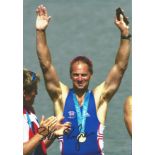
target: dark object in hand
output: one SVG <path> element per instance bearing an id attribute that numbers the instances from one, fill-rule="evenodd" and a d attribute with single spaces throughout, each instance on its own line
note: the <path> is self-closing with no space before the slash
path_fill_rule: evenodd
<path id="1" fill-rule="evenodd" d="M 124 15 L 123 16 L 123 19 L 127 26 L 129 23 L 129 22 L 127 18 L 124 14 L 124 13 L 121 8 L 117 8 L 116 11 L 116 15 L 118 20 L 120 20 L 120 14 Z"/>

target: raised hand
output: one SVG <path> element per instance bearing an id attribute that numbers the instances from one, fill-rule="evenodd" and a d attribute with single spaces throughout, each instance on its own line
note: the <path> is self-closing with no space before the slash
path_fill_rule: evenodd
<path id="1" fill-rule="evenodd" d="M 120 14 L 120 20 L 117 19 L 117 17 L 115 17 L 115 22 L 116 26 L 120 29 L 122 35 L 128 35 L 129 31 L 127 30 L 129 30 L 129 26 L 125 23 L 123 19 L 123 15 L 121 14 Z M 126 18 L 127 18 L 127 17 L 126 16 Z"/>
<path id="2" fill-rule="evenodd" d="M 46 7 L 42 5 L 39 5 L 36 10 L 37 17 L 36 20 L 36 29 L 39 30 L 45 30 L 46 29 L 51 18 L 51 16 L 48 16 L 48 13 Z"/>

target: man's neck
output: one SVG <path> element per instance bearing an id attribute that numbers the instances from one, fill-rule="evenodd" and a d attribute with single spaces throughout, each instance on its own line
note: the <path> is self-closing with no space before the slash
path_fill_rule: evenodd
<path id="1" fill-rule="evenodd" d="M 81 90 L 77 89 L 74 89 L 75 94 L 77 99 L 80 106 L 82 106 L 84 99 L 86 93 L 88 89 L 82 89 L 84 90 L 80 89 Z"/>
<path id="2" fill-rule="evenodd" d="M 82 89 L 78 89 L 73 87 L 75 94 L 79 97 L 83 96 L 86 92 L 87 92 L 88 88 Z"/>

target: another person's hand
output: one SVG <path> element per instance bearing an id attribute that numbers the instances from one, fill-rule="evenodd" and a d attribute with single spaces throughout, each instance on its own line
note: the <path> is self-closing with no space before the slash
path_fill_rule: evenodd
<path id="1" fill-rule="evenodd" d="M 54 130 L 54 134 L 53 132 L 54 136 L 59 137 L 57 136 L 61 136 L 65 134 L 69 133 L 69 132 L 71 129 L 71 123 L 69 122 L 65 122 L 63 125 L 61 122 L 64 118 L 65 117 L 62 117 L 58 118 L 58 120 L 54 128 L 56 128 Z"/>
<path id="2" fill-rule="evenodd" d="M 48 13 L 46 7 L 42 5 L 39 5 L 36 10 L 37 17 L 36 20 L 36 29 L 39 30 L 45 30 L 48 25 L 49 22 L 51 18 L 51 16 L 48 16 Z"/>
<path id="3" fill-rule="evenodd" d="M 41 137 L 43 138 L 47 137 L 50 133 L 54 131 L 54 128 L 57 122 L 57 118 L 53 116 L 50 117 L 45 120 L 45 118 L 46 117 L 42 116 L 40 124 L 40 127 L 38 129 L 38 133 L 43 136 Z"/>
<path id="4" fill-rule="evenodd" d="M 68 133 L 71 129 L 71 123 L 69 122 L 65 122 L 63 125 L 61 122 L 64 118 L 65 117 L 61 117 L 57 118 L 53 116 L 52 116 L 45 120 L 44 116 L 42 116 L 41 123 L 40 122 L 40 127 L 38 128 L 38 132 L 42 137 L 42 139 L 48 138 L 49 139 L 56 137 L 61 136 Z"/>

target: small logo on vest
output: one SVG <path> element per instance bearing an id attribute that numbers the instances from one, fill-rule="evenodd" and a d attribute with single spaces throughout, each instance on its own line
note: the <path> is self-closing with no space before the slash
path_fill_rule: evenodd
<path id="1" fill-rule="evenodd" d="M 84 115 L 84 117 L 90 117 L 90 115 L 87 111 Z"/>
<path id="2" fill-rule="evenodd" d="M 68 118 L 72 118 L 71 119 L 75 118 L 75 112 L 74 111 L 70 111 L 68 112 L 69 116 Z"/>

